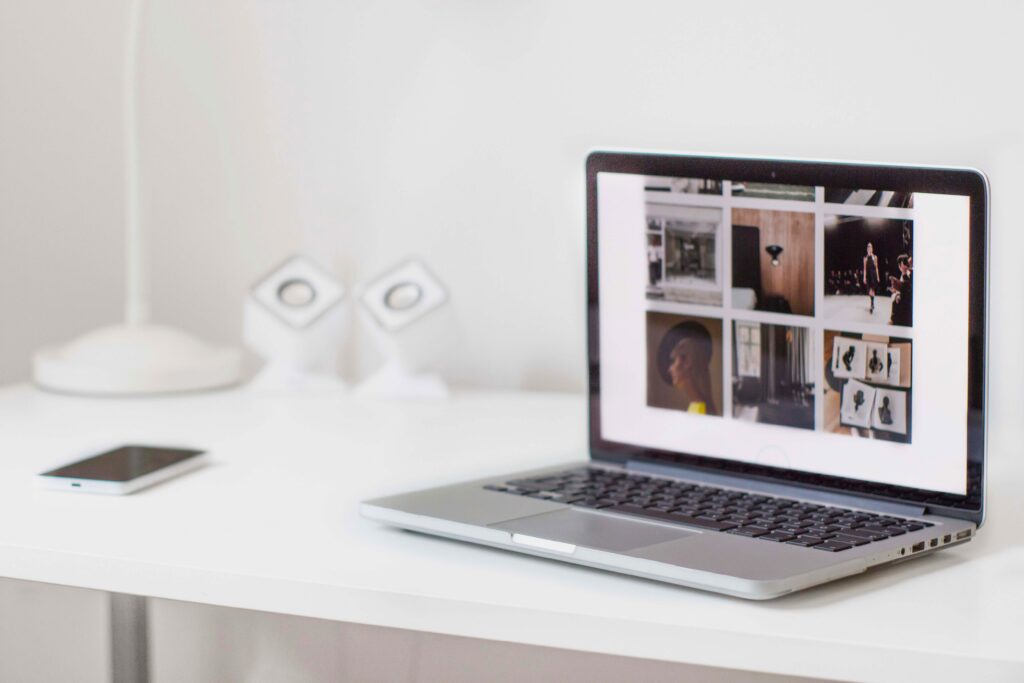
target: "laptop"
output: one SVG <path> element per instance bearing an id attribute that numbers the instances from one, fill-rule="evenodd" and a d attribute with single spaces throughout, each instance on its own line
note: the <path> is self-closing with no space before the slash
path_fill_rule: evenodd
<path id="1" fill-rule="evenodd" d="M 748 599 L 769 599 L 971 541 L 985 517 L 987 256 L 988 184 L 982 172 L 967 169 L 601 151 L 586 161 L 589 397 L 589 460 L 370 500 L 361 506 L 363 516 L 407 529 Z"/>

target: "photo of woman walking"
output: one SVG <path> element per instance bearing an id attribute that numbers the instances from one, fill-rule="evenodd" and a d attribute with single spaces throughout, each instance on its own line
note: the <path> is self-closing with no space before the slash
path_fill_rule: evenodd
<path id="1" fill-rule="evenodd" d="M 869 313 L 873 314 L 875 309 L 875 303 L 876 289 L 878 284 L 881 280 L 878 267 L 878 259 L 874 252 L 873 244 L 869 241 L 866 246 L 866 255 L 864 256 L 862 269 L 863 279 L 870 301 Z"/>
<path id="2" fill-rule="evenodd" d="M 911 326 L 909 316 L 895 314 L 900 298 L 895 296 L 892 281 L 901 277 L 898 262 L 900 255 L 911 259 L 913 252 L 913 221 L 906 219 L 843 215 L 825 215 L 824 220 L 824 260 L 823 264 L 825 287 L 822 308 L 823 317 L 845 321 L 881 325 Z"/>

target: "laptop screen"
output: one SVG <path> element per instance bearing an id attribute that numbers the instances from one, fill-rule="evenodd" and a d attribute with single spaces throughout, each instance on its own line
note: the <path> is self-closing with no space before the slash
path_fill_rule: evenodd
<path id="1" fill-rule="evenodd" d="M 967 494 L 971 204 L 968 196 L 901 191 L 888 188 L 757 182 L 741 176 L 713 178 L 598 171 L 596 193 L 600 366 L 600 439 L 609 442 L 958 495 Z"/>

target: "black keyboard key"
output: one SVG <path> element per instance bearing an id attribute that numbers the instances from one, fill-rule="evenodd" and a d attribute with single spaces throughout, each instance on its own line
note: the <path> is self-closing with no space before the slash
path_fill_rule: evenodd
<path id="1" fill-rule="evenodd" d="M 835 541 L 836 540 L 829 540 L 813 546 L 810 546 L 817 550 L 821 550 L 831 552 L 838 552 L 844 550 L 851 549 L 851 545 Z"/>
<path id="2" fill-rule="evenodd" d="M 634 514 L 643 514 L 646 510 L 641 506 L 628 503 L 616 505 L 615 507 L 615 511 L 624 512 Z"/>
<path id="3" fill-rule="evenodd" d="M 871 532 L 864 529 L 843 530 L 843 535 L 861 538 L 871 541 L 881 540 L 887 537 L 887 535 L 883 533 L 880 534 Z"/>
<path id="4" fill-rule="evenodd" d="M 820 537 L 825 537 L 825 535 L 834 533 L 832 528 L 826 527 L 809 527 L 804 529 L 804 533 L 808 535 L 812 535 Z"/>
<path id="5" fill-rule="evenodd" d="M 814 537 L 800 536 L 787 542 L 787 543 L 805 547 L 812 547 L 825 542 Z"/>
<path id="6" fill-rule="evenodd" d="M 724 531 L 734 528 L 738 525 L 730 522 L 706 520 L 676 513 L 667 513 L 628 506 L 617 506 L 606 509 L 609 512 L 618 512 L 630 515 L 645 517 L 670 522 L 695 526 L 703 528 Z"/>
<path id="7" fill-rule="evenodd" d="M 797 537 L 793 534 L 787 533 L 780 530 L 776 530 L 764 535 L 757 537 L 761 540 L 767 540 L 777 542 L 787 542 Z"/>
<path id="8" fill-rule="evenodd" d="M 870 540 L 863 538 L 851 536 L 847 536 L 840 533 L 830 540 L 854 546 L 859 546 L 869 544 Z"/>
<path id="9" fill-rule="evenodd" d="M 702 513 L 698 515 L 697 514 L 697 518 L 709 521 L 719 521 L 726 520 L 726 515 L 718 515 L 712 514 Z"/>

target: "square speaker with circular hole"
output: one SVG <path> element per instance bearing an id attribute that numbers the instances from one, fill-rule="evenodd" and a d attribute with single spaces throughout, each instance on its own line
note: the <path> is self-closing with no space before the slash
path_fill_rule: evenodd
<path id="1" fill-rule="evenodd" d="M 252 291 L 253 298 L 283 322 L 297 330 L 308 327 L 344 298 L 345 290 L 340 282 L 307 258 L 300 256 L 293 256 L 276 268 L 255 285 Z"/>
<path id="2" fill-rule="evenodd" d="M 438 279 L 418 260 L 410 260 L 377 277 L 364 287 L 360 300 L 377 324 L 386 332 L 396 333 L 424 317 L 444 304 L 448 297 L 445 289 Z"/>
<path id="3" fill-rule="evenodd" d="M 361 317 L 365 320 L 378 351 L 383 358 L 383 365 L 360 384 L 359 393 L 390 398 L 443 398 L 448 396 L 448 387 L 436 369 L 450 345 L 453 323 L 446 289 L 437 277 L 419 260 L 411 259 L 378 276 L 362 287 L 358 298 Z"/>
<path id="4" fill-rule="evenodd" d="M 338 360 L 347 332 L 347 310 L 344 285 L 335 277 L 306 257 L 297 255 L 288 259 L 258 281 L 246 301 L 244 313 L 244 337 L 246 344 L 267 362 L 251 386 L 267 388 L 324 386 L 333 387 L 341 385 L 337 375 Z"/>

